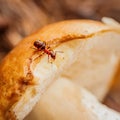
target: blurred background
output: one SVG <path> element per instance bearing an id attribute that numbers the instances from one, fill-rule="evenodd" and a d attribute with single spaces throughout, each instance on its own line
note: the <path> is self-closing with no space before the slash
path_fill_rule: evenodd
<path id="1" fill-rule="evenodd" d="M 47 24 L 54 23 L 54 22 L 69 19 L 88 19 L 101 20 L 101 18 L 105 16 L 114 18 L 116 20 L 120 22 L 120 0 L 0 0 L 0 62 L 6 54 L 19 43 L 19 41 L 23 39 L 26 35 L 27 36 L 43 26 Z M 119 111 L 120 111 L 120 103 L 116 103 L 116 101 L 115 100 L 113 105 L 113 100 L 108 96 L 109 99 L 105 99 L 104 103 L 113 108 Z"/>
<path id="2" fill-rule="evenodd" d="M 51 23 L 58 21 L 69 19 L 92 19 L 99 20 L 104 16 L 111 17 L 115 19 L 120 22 L 120 0 L 0 0 L 0 60 L 23 38 L 28 35 L 45 25 Z"/>

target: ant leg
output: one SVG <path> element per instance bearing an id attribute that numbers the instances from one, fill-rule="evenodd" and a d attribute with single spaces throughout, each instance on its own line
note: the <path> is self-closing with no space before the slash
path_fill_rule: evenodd
<path id="1" fill-rule="evenodd" d="M 55 53 L 59 52 L 60 53 L 65 53 L 62 51 L 55 51 Z"/>
<path id="2" fill-rule="evenodd" d="M 50 56 L 49 58 L 50 55 L 48 53 L 48 64 L 50 61 Z"/>
<path id="3" fill-rule="evenodd" d="M 34 60 L 36 60 L 41 57 L 44 53 L 43 51 L 42 53 L 34 58 Z"/>
<path id="4" fill-rule="evenodd" d="M 33 49 L 34 49 L 34 53 L 37 53 L 39 50 L 37 48 L 33 47 L 30 48 Z"/>
<path id="5" fill-rule="evenodd" d="M 55 52 L 55 57 L 57 53 L 65 53 L 62 51 L 55 51 L 54 54 Z"/>
<path id="6" fill-rule="evenodd" d="M 37 50 L 37 48 L 33 47 L 29 47 L 35 50 Z"/>
<path id="7" fill-rule="evenodd" d="M 46 46 L 48 47 L 46 48 L 50 50 L 51 49 L 50 46 Z"/>
<path id="8" fill-rule="evenodd" d="M 52 65 L 52 62 L 50 58 L 50 55 L 48 53 L 48 63 L 51 63 Z"/>
<path id="9" fill-rule="evenodd" d="M 65 53 L 62 51 L 56 51 L 54 52 L 56 57 L 57 53 Z M 64 60 L 64 57 L 63 58 Z"/>

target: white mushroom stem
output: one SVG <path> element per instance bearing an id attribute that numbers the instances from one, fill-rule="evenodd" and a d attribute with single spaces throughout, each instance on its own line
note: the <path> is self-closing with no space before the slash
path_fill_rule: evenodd
<path id="1" fill-rule="evenodd" d="M 68 80 L 64 78 L 60 78 L 50 86 L 50 87 L 43 96 L 39 102 L 33 110 L 27 117 L 25 120 L 34 120 L 32 119 L 39 120 L 120 120 L 120 114 L 102 104 L 98 102 L 98 100 L 89 92 L 83 88 L 80 87 L 76 85 Z"/>

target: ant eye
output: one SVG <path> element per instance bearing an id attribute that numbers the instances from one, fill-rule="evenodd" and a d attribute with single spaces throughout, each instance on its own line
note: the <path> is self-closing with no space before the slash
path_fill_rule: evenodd
<path id="1" fill-rule="evenodd" d="M 34 46 L 37 46 L 37 41 L 35 41 L 34 44 Z"/>

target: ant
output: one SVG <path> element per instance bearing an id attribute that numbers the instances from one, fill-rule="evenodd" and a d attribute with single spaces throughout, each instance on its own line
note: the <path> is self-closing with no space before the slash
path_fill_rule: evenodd
<path id="1" fill-rule="evenodd" d="M 49 61 L 49 57 L 50 55 L 52 59 L 55 60 L 56 58 L 56 52 L 54 52 L 54 51 L 50 49 L 51 48 L 47 46 L 46 43 L 46 42 L 40 40 L 36 40 L 34 43 L 34 47 L 39 51 L 43 51 L 44 53 L 48 54 L 48 59 Z"/>

